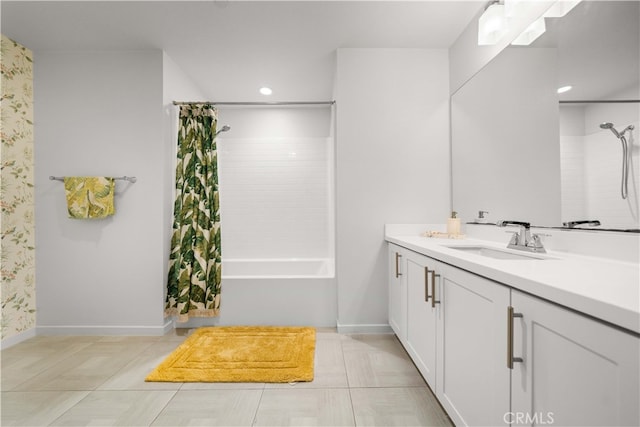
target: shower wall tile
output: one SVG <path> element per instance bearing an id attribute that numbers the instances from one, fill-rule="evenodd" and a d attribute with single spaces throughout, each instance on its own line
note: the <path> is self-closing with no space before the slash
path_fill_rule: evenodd
<path id="1" fill-rule="evenodd" d="M 583 137 L 578 136 L 563 136 L 560 141 L 561 159 L 561 198 L 562 202 L 561 213 L 561 219 L 563 222 L 586 218 L 585 194 L 584 147 Z"/>
<path id="2" fill-rule="evenodd" d="M 218 140 L 223 257 L 228 258 L 300 258 L 329 257 L 330 178 L 331 161 L 328 154 L 329 138 L 315 137 L 289 137 L 241 138 L 225 137 Z"/>
<path id="3" fill-rule="evenodd" d="M 602 228 L 640 228 L 639 212 L 640 172 L 640 152 L 638 140 L 638 106 L 634 104 L 596 104 L 581 108 L 561 108 L 563 123 L 560 140 L 562 169 L 562 221 L 589 219 L 601 220 Z M 611 121 L 621 129 L 632 123 L 637 128 L 627 136 L 631 147 L 631 158 L 628 187 L 630 195 L 626 201 L 621 198 L 622 147 L 619 141 L 608 131 L 603 131 L 599 126 L 602 121 Z"/>
<path id="4" fill-rule="evenodd" d="M 627 200 L 623 200 L 621 196 L 622 156 L 622 150 L 620 142 L 616 140 L 615 136 L 607 133 L 598 133 L 585 136 L 585 168 L 588 172 L 585 186 L 588 190 L 586 194 L 587 212 L 590 218 L 598 219 L 602 222 L 603 226 L 615 228 L 639 228 L 638 215 L 638 190 L 640 189 L 638 153 L 637 147 L 633 152 L 628 184 L 629 196 Z"/>

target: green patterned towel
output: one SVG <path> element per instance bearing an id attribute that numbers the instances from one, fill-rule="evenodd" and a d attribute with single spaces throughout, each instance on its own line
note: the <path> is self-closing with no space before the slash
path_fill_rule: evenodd
<path id="1" fill-rule="evenodd" d="M 64 180 L 69 217 L 77 219 L 87 219 L 104 218 L 115 213 L 114 202 L 115 183 L 113 178 L 107 177 L 65 177 Z"/>

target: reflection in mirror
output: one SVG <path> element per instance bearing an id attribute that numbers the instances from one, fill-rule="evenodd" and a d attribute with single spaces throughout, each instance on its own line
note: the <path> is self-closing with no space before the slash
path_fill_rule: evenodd
<path id="1" fill-rule="evenodd" d="M 638 200 L 640 185 L 639 142 L 637 136 L 639 111 L 637 103 L 597 103 L 561 104 L 560 113 L 560 135 L 562 183 L 562 221 L 566 222 L 578 219 L 598 219 L 601 223 L 600 228 L 638 229 Z M 619 138 L 608 129 L 600 127 L 605 122 L 613 124 L 613 129 L 619 134 L 628 126 L 634 126 Z"/>
<path id="2" fill-rule="evenodd" d="M 519 220 L 542 226 L 560 227 L 564 223 L 589 220 L 600 221 L 574 225 L 579 228 L 631 230 L 639 230 L 640 156 L 640 82 L 640 1 L 583 1 L 563 18 L 545 18 L 547 31 L 530 46 L 512 46 L 505 49 L 451 97 L 452 143 L 452 175 L 453 207 L 466 222 L 475 221 L 479 210 L 491 212 L 485 221 Z M 624 134 L 628 147 L 628 163 L 623 163 L 624 143 L 612 130 L 600 126 L 608 121 L 619 134 L 630 125 L 635 126 Z M 627 198 L 622 198 L 623 168 L 628 169 Z M 558 95 L 557 88 L 572 85 L 571 91 Z"/>

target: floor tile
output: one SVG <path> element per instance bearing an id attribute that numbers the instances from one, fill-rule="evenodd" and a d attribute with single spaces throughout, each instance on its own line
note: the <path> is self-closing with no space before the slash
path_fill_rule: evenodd
<path id="1" fill-rule="evenodd" d="M 2 390 L 7 391 L 16 389 L 19 385 L 54 366 L 75 353 L 91 345 L 91 341 L 77 340 L 60 337 L 55 337 L 59 339 L 37 339 L 41 337 L 37 337 L 28 341 L 2 351 L 1 366 Z"/>
<path id="2" fill-rule="evenodd" d="M 101 390 L 158 390 L 162 389 L 167 390 L 178 390 L 182 385 L 182 383 L 165 382 L 145 382 L 146 376 L 170 354 L 174 351 L 179 344 L 171 341 L 159 341 L 153 343 L 96 389 Z"/>
<path id="3" fill-rule="evenodd" d="M 427 387 L 395 335 L 340 335 L 332 328 L 317 328 L 313 381 L 287 384 L 243 383 L 178 383 L 144 382 L 144 378 L 196 329 L 178 329 L 162 337 L 78 336 L 38 336 L 2 351 L 2 425 L 134 425 L 260 425 L 264 426 L 305 425 L 451 425 L 450 421 Z"/>
<path id="4" fill-rule="evenodd" d="M 357 426 L 453 426 L 427 387 L 408 387 L 406 388 L 357 388 L 351 389 L 351 397 Z"/>
<path id="5" fill-rule="evenodd" d="M 97 339 L 96 342 L 107 343 L 132 343 L 149 342 L 151 343 L 159 341 L 163 339 L 163 336 L 102 336 Z"/>
<path id="6" fill-rule="evenodd" d="M 165 341 L 182 342 L 196 330 L 196 328 L 177 328 L 167 333 L 161 337 L 160 337 L 159 341 Z"/>
<path id="7" fill-rule="evenodd" d="M 198 390 L 184 391 L 180 390 L 171 400 L 151 425 L 159 426 L 251 426 L 259 404 L 262 390 Z"/>
<path id="8" fill-rule="evenodd" d="M 95 391 L 90 393 L 82 400 L 51 424 L 56 426 L 146 426 L 152 423 L 174 395 L 176 391 Z"/>
<path id="9" fill-rule="evenodd" d="M 90 392 L 86 391 L 71 391 L 65 392 L 50 391 L 46 392 L 2 392 L 1 397 L 1 414 L 0 425 L 5 426 L 44 426 L 49 424 L 55 420 L 85 397 Z"/>
<path id="10" fill-rule="evenodd" d="M 265 388 L 289 388 L 293 387 L 300 388 L 344 388 L 348 387 L 347 378 L 341 340 L 334 338 L 338 335 L 334 333 L 330 335 L 317 337 L 316 342 L 316 349 L 314 361 L 314 379 L 310 382 L 301 382 L 290 384 L 266 384 Z"/>
<path id="11" fill-rule="evenodd" d="M 234 383 L 212 382 L 188 382 L 183 384 L 180 390 L 261 390 L 265 388 L 265 384 L 263 383 L 252 382 L 248 383 Z"/>
<path id="12" fill-rule="evenodd" d="M 73 343 L 92 343 L 103 337 L 102 336 L 86 335 L 38 335 L 24 342 L 20 343 L 20 347 L 26 347 L 33 344 L 38 345 L 48 344 L 51 345 L 63 345 L 67 346 Z"/>
<path id="13" fill-rule="evenodd" d="M 425 386 L 424 380 L 398 340 L 392 335 L 355 335 L 343 337 L 342 344 L 349 387 L 398 387 Z"/>
<path id="14" fill-rule="evenodd" d="M 102 384 L 139 354 L 153 343 L 143 341 L 135 343 L 103 343 L 95 342 L 65 358 L 45 371 L 18 385 L 15 390 L 25 391 L 46 390 L 93 390 Z"/>
<path id="15" fill-rule="evenodd" d="M 279 389 L 265 389 L 258 410 L 254 425 L 259 426 L 354 426 L 353 413 L 348 389 L 291 389 L 287 390 Z"/>

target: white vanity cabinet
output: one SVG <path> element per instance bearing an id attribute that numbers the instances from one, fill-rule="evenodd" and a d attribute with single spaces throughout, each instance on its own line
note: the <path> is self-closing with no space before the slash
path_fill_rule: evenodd
<path id="1" fill-rule="evenodd" d="M 438 327 L 438 345 L 436 395 L 447 412 L 456 425 L 493 426 L 503 425 L 503 415 L 509 411 L 509 379 L 510 373 L 505 363 L 507 344 L 506 340 L 507 328 L 505 311 L 509 303 L 510 292 L 509 288 L 471 273 L 445 264 L 441 264 L 440 276 L 441 290 L 439 297 L 441 308 Z"/>
<path id="2" fill-rule="evenodd" d="M 522 360 L 513 364 L 511 393 L 512 397 L 512 407 L 509 417 L 514 425 L 550 424 L 566 426 L 616 426 L 629 425 L 638 426 L 640 421 L 640 340 L 633 335 L 564 308 L 512 289 L 511 305 L 515 314 L 523 316 L 513 318 L 513 356 Z"/>
<path id="3" fill-rule="evenodd" d="M 389 242 L 388 247 L 388 313 L 389 323 L 398 338 L 404 345 L 406 341 L 407 321 L 407 290 L 406 281 L 404 273 L 406 266 L 404 255 L 408 250 Z"/>
<path id="4" fill-rule="evenodd" d="M 440 283 L 436 271 L 442 271 L 442 264 L 432 259 L 408 250 L 405 255 L 406 260 L 407 300 L 407 332 L 405 348 L 431 388 L 435 391 L 436 387 L 437 330 L 438 318 L 440 314 L 440 305 L 433 298 L 433 294 L 440 295 Z"/>
<path id="5" fill-rule="evenodd" d="M 608 425 L 640 425 L 640 338 L 636 335 L 601 321 L 495 281 L 411 250 L 389 243 L 389 323 L 455 425 L 486 426 L 557 425 L 567 426 Z"/>
<path id="6" fill-rule="evenodd" d="M 406 338 L 401 340 L 412 359 L 456 425 L 502 425 L 503 416 L 509 409 L 509 371 L 505 363 L 507 326 L 505 320 L 505 310 L 509 303 L 509 288 L 409 250 L 403 250 L 400 264 L 401 272 L 406 281 L 407 313 Z M 390 253 L 395 256 L 397 248 Z M 391 272 L 395 274 L 395 263 Z"/>

